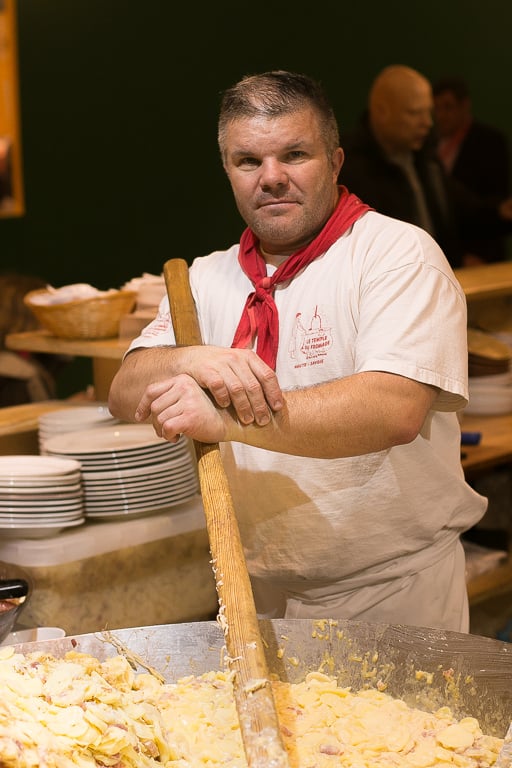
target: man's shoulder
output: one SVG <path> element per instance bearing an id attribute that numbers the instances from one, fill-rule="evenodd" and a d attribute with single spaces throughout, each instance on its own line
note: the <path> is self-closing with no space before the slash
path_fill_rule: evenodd
<path id="1" fill-rule="evenodd" d="M 441 273 L 451 277 L 452 272 L 445 255 L 436 241 L 423 229 L 413 224 L 376 211 L 369 211 L 356 222 L 352 230 L 354 241 L 360 247 L 367 243 L 369 251 L 375 254 L 376 261 L 388 269 L 393 269 L 414 264 L 422 264 L 428 267 L 433 267 Z"/>

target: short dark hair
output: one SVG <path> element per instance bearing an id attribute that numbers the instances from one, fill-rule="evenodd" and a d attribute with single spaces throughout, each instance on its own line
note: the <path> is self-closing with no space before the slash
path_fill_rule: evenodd
<path id="1" fill-rule="evenodd" d="M 224 157 L 226 133 L 227 126 L 238 119 L 256 116 L 272 117 L 295 112 L 307 106 L 312 107 L 319 116 L 322 133 L 328 152 L 334 152 L 339 145 L 339 129 L 333 109 L 321 84 L 308 76 L 282 70 L 277 70 L 258 74 L 248 75 L 226 90 L 222 97 L 218 125 L 218 141 L 222 156 Z"/>
<path id="2" fill-rule="evenodd" d="M 448 91 L 454 94 L 456 98 L 460 101 L 470 98 L 470 92 L 466 81 L 462 77 L 456 76 L 445 76 L 436 81 L 433 86 L 433 94 L 435 96 Z"/>

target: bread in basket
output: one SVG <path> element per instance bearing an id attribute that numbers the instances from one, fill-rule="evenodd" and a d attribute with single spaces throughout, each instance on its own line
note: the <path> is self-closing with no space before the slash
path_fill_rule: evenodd
<path id="1" fill-rule="evenodd" d="M 92 295 L 61 301 L 55 297 L 61 289 L 48 288 L 31 291 L 25 295 L 24 302 L 31 310 L 42 327 L 57 337 L 68 339 L 99 339 L 115 337 L 118 333 L 121 317 L 131 312 L 136 302 L 137 292 L 126 290 L 97 291 Z"/>

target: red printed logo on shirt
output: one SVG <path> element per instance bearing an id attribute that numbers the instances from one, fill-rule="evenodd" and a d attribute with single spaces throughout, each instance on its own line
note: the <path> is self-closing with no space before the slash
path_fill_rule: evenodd
<path id="1" fill-rule="evenodd" d="M 290 357 L 296 361 L 296 367 L 322 363 L 333 342 L 332 337 L 332 329 L 323 325 L 322 318 L 318 313 L 318 307 L 316 307 L 313 315 L 307 326 L 303 323 L 302 317 L 302 313 L 297 313 L 295 319 L 295 324 L 289 349 Z"/>

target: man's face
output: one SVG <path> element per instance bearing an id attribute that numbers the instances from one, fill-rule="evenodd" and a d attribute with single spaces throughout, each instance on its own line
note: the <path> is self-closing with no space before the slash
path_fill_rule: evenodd
<path id="1" fill-rule="evenodd" d="M 457 132 L 467 121 L 469 112 L 468 99 L 459 100 L 451 91 L 444 91 L 435 96 L 434 103 L 435 119 L 438 132 L 440 136 L 445 137 L 450 136 Z"/>
<path id="2" fill-rule="evenodd" d="M 407 84 L 389 100 L 383 118 L 382 128 L 388 145 L 395 152 L 414 151 L 421 149 L 432 127 L 432 119 L 433 101 L 430 86 L 422 81 L 412 84 Z"/>
<path id="3" fill-rule="evenodd" d="M 224 166 L 230 181 L 238 209 L 246 223 L 260 240 L 260 246 L 269 261 L 278 264 L 295 251 L 312 240 L 332 213 L 338 198 L 337 179 L 343 160 L 343 151 L 339 148 L 329 158 L 321 134 L 317 115 L 312 109 L 306 108 L 300 111 L 277 117 L 268 118 L 259 116 L 237 120 L 228 126 L 225 143 Z"/>

